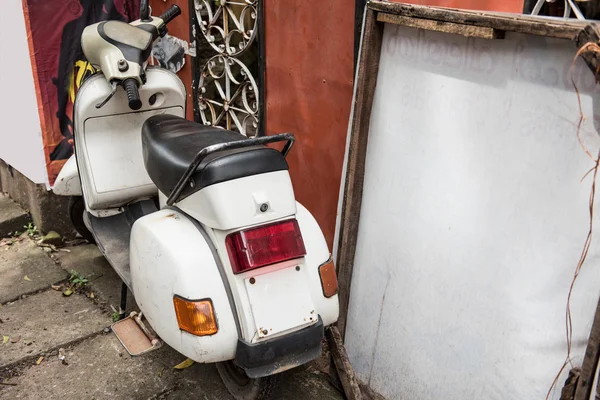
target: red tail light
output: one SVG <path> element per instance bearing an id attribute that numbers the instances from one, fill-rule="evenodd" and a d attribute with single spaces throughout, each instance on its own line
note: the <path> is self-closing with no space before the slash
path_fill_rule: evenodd
<path id="1" fill-rule="evenodd" d="M 297 220 L 293 219 L 280 222 L 230 234 L 226 239 L 226 245 L 234 273 L 240 273 L 249 270 L 304 256 L 306 252 Z"/>

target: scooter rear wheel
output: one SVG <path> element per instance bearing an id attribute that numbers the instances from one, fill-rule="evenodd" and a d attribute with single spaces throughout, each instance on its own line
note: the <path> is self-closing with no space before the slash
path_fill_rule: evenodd
<path id="1" fill-rule="evenodd" d="M 248 377 L 244 370 L 237 366 L 231 361 L 217 363 L 216 367 L 221 378 L 227 389 L 236 400 L 263 400 L 268 399 L 274 387 L 276 380 L 276 375 L 262 378 L 253 379 Z"/>
<path id="2" fill-rule="evenodd" d="M 83 218 L 85 210 L 85 205 L 84 200 L 82 196 L 73 196 L 69 198 L 68 211 L 69 217 L 71 222 L 77 233 L 78 233 L 85 239 L 89 242 L 93 244 L 96 242 L 92 234 L 85 225 Z"/>

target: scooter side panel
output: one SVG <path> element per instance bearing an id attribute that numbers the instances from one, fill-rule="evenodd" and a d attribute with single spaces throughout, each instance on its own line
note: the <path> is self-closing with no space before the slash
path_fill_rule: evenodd
<path id="1" fill-rule="evenodd" d="M 317 311 L 321 317 L 325 326 L 331 325 L 337 321 L 339 314 L 339 302 L 337 294 L 327 299 L 323 294 L 319 272 L 318 268 L 323 264 L 329 260 L 330 254 L 326 240 L 317 222 L 311 213 L 302 205 L 298 202 L 297 207 L 298 212 L 296 216 L 301 230 L 307 253 L 305 257 L 305 264 L 308 268 L 308 272 L 311 283 L 311 295 Z"/>
<path id="2" fill-rule="evenodd" d="M 51 188 L 56 195 L 65 196 L 82 196 L 82 190 L 76 160 L 74 155 L 72 155 L 63 166 L 55 181 L 54 186 Z"/>
<path id="3" fill-rule="evenodd" d="M 195 225 L 185 215 L 173 210 L 165 209 L 138 219 L 134 224 L 131 236 L 130 255 L 133 292 L 137 303 L 152 327 L 163 340 L 177 351 L 200 363 L 224 361 L 234 359 L 238 337 L 238 332 L 224 284 L 209 244 Z M 218 324 L 218 332 L 211 336 L 195 336 L 179 329 L 173 301 L 175 295 L 191 300 L 211 298 Z"/>
<path id="4" fill-rule="evenodd" d="M 143 105 L 140 110 L 132 111 L 129 107 L 125 91 L 119 87 L 113 97 L 100 109 L 95 106 L 101 102 L 111 93 L 111 88 L 103 75 L 99 74 L 86 79 L 78 92 L 74 106 L 75 140 L 75 151 L 87 210 L 96 215 L 102 210 L 116 208 L 136 199 L 157 195 L 157 189 L 145 170 L 142 151 L 141 128 L 146 119 L 153 115 L 167 113 L 184 117 L 185 113 L 186 95 L 185 88 L 177 76 L 169 71 L 150 67 L 147 71 L 147 82 L 138 89 Z"/>

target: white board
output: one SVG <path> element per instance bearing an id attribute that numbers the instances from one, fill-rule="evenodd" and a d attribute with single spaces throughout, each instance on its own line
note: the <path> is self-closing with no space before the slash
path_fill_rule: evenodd
<path id="1" fill-rule="evenodd" d="M 22 1 L 3 1 L 0 16 L 0 158 L 26 176 L 33 182 L 48 185 L 48 179 L 43 149 L 42 134 L 35 91 L 23 11 Z"/>
<path id="2" fill-rule="evenodd" d="M 505 40 L 486 40 L 386 25 L 370 129 L 363 198 L 350 301 L 346 345 L 352 363 L 360 379 L 389 399 L 543 399 L 566 356 L 565 309 L 568 289 L 588 231 L 588 203 L 592 177 L 580 180 L 593 165 L 577 141 L 575 128 L 579 115 L 576 96 L 570 81 L 569 69 L 577 48 L 572 42 L 508 33 Z M 580 367 L 600 291 L 599 231 L 573 294 L 573 364 Z M 582 131 L 583 141 L 596 155 L 600 141 L 594 122 L 600 122 L 600 96 L 591 73 L 581 61 L 575 70 L 586 120 Z M 565 371 L 552 398 L 557 399 L 566 376 Z"/>

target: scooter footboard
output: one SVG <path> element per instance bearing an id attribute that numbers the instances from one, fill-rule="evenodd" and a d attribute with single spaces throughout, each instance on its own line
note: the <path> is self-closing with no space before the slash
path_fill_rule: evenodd
<path id="1" fill-rule="evenodd" d="M 199 363 L 216 362 L 230 360 L 235 357 L 239 331 L 215 256 L 214 250 L 196 226 L 184 215 L 174 210 L 164 209 L 141 218 L 135 222 L 131 236 L 131 248 L 130 257 L 133 292 L 137 303 L 152 327 L 163 340 L 177 351 Z M 174 303 L 174 297 L 192 302 L 207 301 L 212 305 L 217 327 L 216 333 L 199 336 L 180 329 Z"/>

